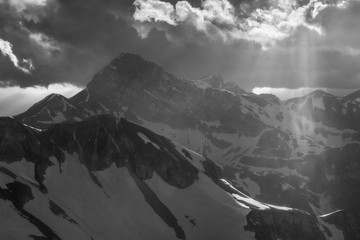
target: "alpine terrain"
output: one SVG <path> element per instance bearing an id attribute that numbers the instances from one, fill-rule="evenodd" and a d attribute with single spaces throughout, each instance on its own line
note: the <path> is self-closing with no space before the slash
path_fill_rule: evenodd
<path id="1" fill-rule="evenodd" d="M 208 75 L 196 80 L 179 79 L 155 64 L 129 53 L 122 53 L 93 77 L 85 89 L 69 99 L 53 93 L 17 116 L 0 118 L 0 239 L 7 239 L 199 239 L 316 240 L 360 240 L 360 91 L 344 97 L 338 97 L 319 90 L 299 98 L 283 101 L 270 94 L 255 95 L 242 89 L 235 83 L 224 80 L 221 76 Z"/>

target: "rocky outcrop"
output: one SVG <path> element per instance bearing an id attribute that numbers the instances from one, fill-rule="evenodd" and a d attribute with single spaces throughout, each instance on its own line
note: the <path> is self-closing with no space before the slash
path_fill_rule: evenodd
<path id="1" fill-rule="evenodd" d="M 266 210 L 252 210 L 247 216 L 247 221 L 248 223 L 245 227 L 246 230 L 253 231 L 255 232 L 255 236 L 257 240 L 276 240 L 280 239 L 303 240 L 325 240 L 325 237 L 321 231 L 318 223 L 315 217 L 308 214 L 308 213 L 293 209 L 289 210 L 281 211 L 277 209 L 268 209 Z"/>
<path id="2" fill-rule="evenodd" d="M 54 125 L 47 130 L 42 132 L 37 132 L 24 126 L 12 118 L 0 118 L 1 129 L 0 136 L 0 161 L 7 162 L 15 162 L 24 159 L 35 164 L 35 177 L 41 185 L 44 178 L 46 168 L 52 164 L 49 160 L 49 157 L 53 156 L 57 158 L 60 164 L 65 160 L 61 150 L 64 150 L 70 153 L 78 152 L 81 163 L 85 165 L 90 171 L 98 171 L 108 168 L 113 162 L 119 167 L 125 166 L 125 162 L 128 162 L 131 168 L 140 179 L 146 179 L 151 178 L 154 171 L 168 183 L 181 188 L 191 185 L 197 178 L 197 170 L 187 161 L 182 160 L 183 156 L 174 151 L 170 141 L 124 119 L 117 122 L 114 116 L 108 115 L 101 115 L 93 117 L 81 122 L 66 122 Z M 163 148 L 160 149 L 149 143 L 144 142 L 138 134 L 143 134 Z"/>
<path id="3" fill-rule="evenodd" d="M 24 159 L 35 164 L 35 178 L 42 184 L 46 168 L 53 164 L 48 160 L 52 156 L 58 160 L 60 164 L 65 161 L 62 150 L 72 153 L 77 153 L 81 162 L 91 171 L 98 171 L 106 169 L 112 164 L 115 163 L 117 167 L 124 167 L 126 163 L 137 176 L 143 180 L 151 178 L 154 172 L 170 184 L 180 188 L 185 188 L 192 184 L 197 178 L 198 170 L 194 167 L 180 154 L 173 149 L 173 145 L 169 140 L 124 119 L 117 121 L 115 117 L 111 115 L 99 115 L 80 122 L 66 122 L 54 125 L 45 131 L 39 132 L 26 127 L 12 118 L 0 118 L 1 129 L 0 136 L 0 161 L 7 162 L 15 162 Z M 140 133 L 147 139 L 154 143 L 146 142 L 142 139 Z"/>
<path id="4" fill-rule="evenodd" d="M 45 138 L 43 138 L 39 131 L 30 128 L 25 126 L 11 117 L 2 117 L 0 120 L 0 162 L 4 162 L 9 163 L 23 160 L 34 163 L 34 177 L 40 185 L 42 191 L 46 191 L 46 187 L 42 184 L 45 172 L 48 166 L 53 164 L 48 160 L 52 156 L 56 157 L 60 160 L 61 153 L 57 147 L 52 142 Z"/>
<path id="5" fill-rule="evenodd" d="M 339 211 L 321 216 L 320 217 L 326 222 L 334 225 L 343 232 L 344 238 L 346 240 L 356 239 L 360 239 L 360 229 L 358 221 L 354 218 L 354 214 L 346 211 L 344 210 L 339 210 Z"/>
<path id="6" fill-rule="evenodd" d="M 85 166 L 89 172 L 93 181 L 102 188 L 94 173 L 101 172 L 114 164 L 119 168 L 126 167 L 148 203 L 154 210 L 175 232 L 177 237 L 181 239 L 186 238 L 183 228 L 179 225 L 179 221 L 166 205 L 159 198 L 144 180 L 152 179 L 155 173 L 166 183 L 179 189 L 186 189 L 193 185 L 199 178 L 200 170 L 209 177 L 223 190 L 225 195 L 237 195 L 245 200 L 238 200 L 244 209 L 250 209 L 245 230 L 255 232 L 257 239 L 302 239 L 298 236 L 303 236 L 307 239 L 324 239 L 320 231 L 315 217 L 307 213 L 293 209 L 283 209 L 260 203 L 248 197 L 223 180 L 222 168 L 208 159 L 195 160 L 193 156 L 183 148 L 182 150 L 177 149 L 173 142 L 145 128 L 124 119 L 117 120 L 113 115 L 98 115 L 79 122 L 67 122 L 56 124 L 41 132 L 27 127 L 11 118 L 0 118 L 2 126 L 0 149 L 1 160 L 8 163 L 25 159 L 35 164 L 34 175 L 42 185 L 46 176 L 46 169 L 53 164 L 50 159 L 57 159 L 60 165 L 67 161 L 65 153 L 76 154 L 81 164 Z M 31 200 L 33 196 L 29 187 L 21 183 L 10 183 L 0 193 L 2 199 L 10 199 L 16 205 L 18 210 L 34 222 L 45 236 L 51 236 L 55 239 L 59 239 L 57 235 L 42 222 L 23 208 L 26 203 Z M 60 215 L 68 221 L 77 224 L 60 206 L 53 202 L 49 206 L 56 215 Z M 13 178 L 13 173 L 2 169 L 1 172 Z M 200 161 L 201 167 L 195 167 L 195 161 Z"/>

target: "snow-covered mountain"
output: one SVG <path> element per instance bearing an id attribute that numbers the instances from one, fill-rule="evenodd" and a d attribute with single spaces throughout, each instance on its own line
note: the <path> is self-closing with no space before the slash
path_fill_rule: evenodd
<path id="1" fill-rule="evenodd" d="M 359 130 L 360 126 L 359 119 L 360 121 L 360 92 L 358 91 L 348 95 L 344 97 L 337 97 L 335 96 L 320 90 L 317 90 L 305 96 L 288 100 L 286 101 L 286 105 L 292 110 L 309 119 L 316 122 L 319 122 L 327 126 L 333 127 L 339 129 L 354 129 Z"/>
<path id="2" fill-rule="evenodd" d="M 15 116 L 16 119 L 22 122 L 31 126 L 35 126 L 41 128 L 48 126 L 55 123 L 59 123 L 65 121 L 79 121 L 85 118 L 85 115 L 65 97 L 61 95 L 57 94 L 50 94 L 42 100 L 31 107 L 23 113 Z"/>
<path id="3" fill-rule="evenodd" d="M 208 159 L 147 129 L 123 119 L 119 120 L 109 115 L 100 115 L 78 122 L 66 122 L 54 125 L 44 131 L 33 129 L 9 117 L 0 118 L 1 131 L 0 160 L 0 194 L 1 224 L 0 235 L 2 239 L 240 239 L 311 239 L 325 239 L 324 229 L 332 225 L 324 220 L 297 209 L 275 206 L 257 201 L 239 191 L 223 178 L 221 168 Z"/>
<path id="4" fill-rule="evenodd" d="M 186 148 L 189 153 L 196 152 L 215 161 L 222 167 L 224 176 L 232 186 L 260 202 L 282 206 L 283 209 L 297 208 L 307 212 L 312 216 L 324 216 L 317 220 L 320 224 L 320 230 L 325 239 L 360 239 L 360 210 L 356 205 L 360 198 L 359 181 L 360 175 L 359 154 L 359 124 L 357 112 L 357 92 L 342 99 L 320 91 L 302 97 L 282 102 L 274 96 L 249 94 L 234 83 L 228 82 L 218 76 L 210 75 L 194 81 L 180 79 L 168 73 L 164 69 L 133 54 L 123 53 L 97 74 L 94 77 L 83 91 L 59 105 L 45 99 L 31 108 L 26 112 L 14 118 L 34 128 L 46 129 L 40 135 L 53 131 L 64 144 L 68 142 L 74 150 L 80 144 L 73 142 L 73 126 L 83 126 L 88 120 L 77 122 L 100 114 L 111 114 L 120 122 L 127 122 L 119 119 L 127 119 L 155 132 Z M 109 166 L 110 152 L 100 149 L 107 149 L 107 141 L 101 141 L 105 144 L 98 148 L 92 149 L 85 159 L 98 159 L 90 163 L 77 159 L 92 171 L 104 171 L 98 165 Z M 258 218 L 247 229 L 262 231 L 264 224 L 269 222 L 269 218 L 254 212 L 251 216 Z M 256 239 L 277 239 L 298 239 L 293 236 L 256 232 Z M 86 145 L 86 141 L 96 137 L 85 135 L 81 141 Z M 54 130 L 58 126 L 67 130 L 60 133 Z M 63 124 L 53 125 L 64 120 L 72 120 Z M 291 224 L 285 232 L 289 232 L 295 225 Z M 101 150 L 103 155 L 97 155 L 96 149 Z M 62 109 L 64 117 L 58 120 Z M 224 186 L 222 181 L 214 181 L 218 184 Z M 68 110 L 73 109 L 77 114 Z"/>
<path id="5" fill-rule="evenodd" d="M 204 88 L 215 88 L 217 89 L 226 90 L 232 93 L 234 93 L 238 95 L 245 94 L 251 94 L 244 90 L 239 87 L 236 83 L 232 82 L 228 82 L 224 80 L 221 76 L 215 75 L 208 75 L 203 77 L 196 81 L 195 80 L 195 84 L 199 87 Z"/>

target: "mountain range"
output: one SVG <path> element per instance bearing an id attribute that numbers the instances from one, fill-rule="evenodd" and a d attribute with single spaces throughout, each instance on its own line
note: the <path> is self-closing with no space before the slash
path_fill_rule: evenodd
<path id="1" fill-rule="evenodd" d="M 237 239 L 275 240 L 280 239 L 360 239 L 360 209 L 358 205 L 360 198 L 360 91 L 341 98 L 319 90 L 302 97 L 283 101 L 270 94 L 255 95 L 242 89 L 235 83 L 224 80 L 221 76 L 209 75 L 193 81 L 178 78 L 155 64 L 129 53 L 122 53 L 93 77 L 85 89 L 69 99 L 53 93 L 17 116 L 0 118 L 0 208 L 2 213 L 0 235 L 6 239 Z"/>

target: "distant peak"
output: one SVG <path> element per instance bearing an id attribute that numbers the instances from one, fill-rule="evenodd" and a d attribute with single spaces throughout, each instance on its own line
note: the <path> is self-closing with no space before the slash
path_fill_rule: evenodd
<path id="1" fill-rule="evenodd" d="M 54 100 L 66 99 L 66 100 L 68 99 L 60 94 L 55 93 L 51 93 L 42 100 L 40 101 L 43 102 L 48 102 Z"/>
<path id="2" fill-rule="evenodd" d="M 113 69 L 121 70 L 125 72 L 130 72 L 134 71 L 136 72 L 144 70 L 147 70 L 155 68 L 160 68 L 155 63 L 148 61 L 137 55 L 131 53 L 126 52 L 122 53 L 111 62 L 109 66 Z"/>
<path id="3" fill-rule="evenodd" d="M 358 90 L 357 90 L 351 93 L 344 97 L 347 99 L 357 98 L 360 97 L 360 89 Z"/>
<path id="4" fill-rule="evenodd" d="M 115 58 L 112 62 L 112 65 L 127 64 L 127 65 L 132 64 L 147 64 L 151 63 L 147 61 L 141 57 L 135 54 L 130 53 L 126 52 L 122 52 L 124 53 L 119 54 L 119 56 Z M 113 64 L 114 63 L 116 64 Z"/>
<path id="5" fill-rule="evenodd" d="M 53 93 L 51 94 L 50 94 L 38 102 L 33 105 L 28 111 L 33 108 L 36 107 L 40 107 L 48 104 L 53 101 L 58 101 L 67 102 L 68 100 L 68 99 L 60 94 Z M 63 101 L 64 100 L 66 101 Z"/>
<path id="6" fill-rule="evenodd" d="M 225 82 L 225 81 L 222 77 L 218 75 L 210 74 L 211 75 L 207 75 L 200 78 L 199 80 L 205 82 L 211 86 L 209 87 L 216 88 L 222 88 Z"/>
<path id="7" fill-rule="evenodd" d="M 322 90 L 318 89 L 314 91 L 309 94 L 309 96 L 318 97 L 325 97 L 323 96 L 333 97 L 333 95 Z"/>
<path id="8" fill-rule="evenodd" d="M 208 81 L 215 80 L 215 79 L 222 82 L 226 81 L 224 79 L 224 78 L 219 75 L 212 74 L 208 74 L 208 75 L 203 76 L 200 78 L 198 79 L 204 81 Z"/>
<path id="9" fill-rule="evenodd" d="M 135 54 L 127 52 L 123 52 L 121 53 L 120 53 L 116 59 L 140 59 L 144 61 L 146 61 L 143 58 Z"/>

